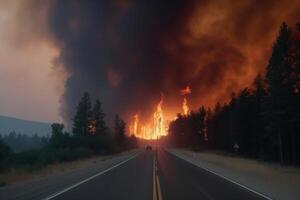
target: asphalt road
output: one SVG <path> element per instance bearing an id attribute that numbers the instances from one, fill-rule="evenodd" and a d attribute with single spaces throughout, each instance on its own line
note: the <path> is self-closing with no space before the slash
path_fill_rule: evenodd
<path id="1" fill-rule="evenodd" d="M 222 178 L 196 166 L 181 159 L 163 150 L 159 150 L 157 154 L 158 164 L 158 173 L 160 180 L 162 195 L 163 199 L 178 200 L 186 199 L 191 200 L 195 199 L 200 200 L 264 200 L 266 199 L 254 193 L 241 187 Z"/>
<path id="2" fill-rule="evenodd" d="M 51 199 L 58 200 L 84 200 L 103 199 L 120 200 L 124 199 L 137 200 L 148 200 L 152 199 L 152 185 L 153 157 L 153 151 L 144 151 L 143 153 L 121 165 L 109 171 L 108 172 L 80 185 L 77 187 L 61 194 Z"/>
<path id="3" fill-rule="evenodd" d="M 173 200 L 179 199 L 190 200 L 194 199 L 201 200 L 253 200 L 266 199 L 248 190 L 183 160 L 161 149 L 156 151 L 152 150 L 143 150 L 137 156 L 125 159 L 105 169 L 100 170 L 96 174 L 88 176 L 67 186 L 61 187 L 51 194 L 38 199 L 69 200 L 81 199 L 85 200 L 102 199 L 110 199 L 114 200 L 118 199 L 143 200 L 151 199 L 156 200 L 166 199 Z"/>

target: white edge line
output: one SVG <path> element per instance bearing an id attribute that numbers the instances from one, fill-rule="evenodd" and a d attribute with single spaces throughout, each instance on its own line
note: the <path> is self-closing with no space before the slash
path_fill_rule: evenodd
<path id="1" fill-rule="evenodd" d="M 264 198 L 269 200 L 273 200 L 272 198 L 266 195 L 252 189 L 235 181 L 224 176 L 208 169 L 204 167 L 198 165 L 190 161 L 183 158 L 182 158 L 174 153 L 168 150 L 165 150 L 169 153 L 175 156 L 192 164 L 207 171 L 224 179 L 239 186 L 256 194 Z"/>
<path id="2" fill-rule="evenodd" d="M 139 153 L 135 154 L 137 155 L 132 156 L 124 161 L 121 162 L 109 168 L 94 175 L 77 183 L 66 188 L 53 194 L 48 196 L 49 197 L 47 197 L 42 200 L 49 200 L 54 198 L 78 186 L 95 178 L 96 177 L 106 173 L 107 172 L 123 164 L 139 155 Z"/>

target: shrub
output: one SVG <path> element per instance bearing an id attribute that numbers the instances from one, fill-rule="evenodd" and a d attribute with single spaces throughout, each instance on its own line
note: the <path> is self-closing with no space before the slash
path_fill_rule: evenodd
<path id="1" fill-rule="evenodd" d="M 8 168 L 9 166 L 9 157 L 10 157 L 12 153 L 10 148 L 0 140 L 0 172 Z"/>

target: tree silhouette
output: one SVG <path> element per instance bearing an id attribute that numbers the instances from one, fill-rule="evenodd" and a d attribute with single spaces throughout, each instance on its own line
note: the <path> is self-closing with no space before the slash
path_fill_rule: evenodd
<path id="1" fill-rule="evenodd" d="M 126 126 L 125 122 L 121 119 L 120 118 L 117 114 L 115 117 L 114 127 L 114 131 L 116 142 L 119 146 L 120 147 L 122 147 L 124 145 L 125 139 L 125 132 Z"/>
<path id="2" fill-rule="evenodd" d="M 286 23 L 282 23 L 277 39 L 273 47 L 273 51 L 267 67 L 266 78 L 268 85 L 269 89 L 269 93 L 266 99 L 266 105 L 265 116 L 268 122 L 267 125 L 267 130 L 272 136 L 278 150 L 278 156 L 282 164 L 283 161 L 283 144 L 282 140 L 283 134 L 282 130 L 283 130 L 285 125 L 283 121 L 287 113 L 287 109 L 289 102 L 289 90 L 288 86 L 290 71 L 289 58 L 288 60 L 289 47 L 291 32 Z"/>
<path id="3" fill-rule="evenodd" d="M 56 148 L 62 148 L 66 146 L 65 137 L 63 130 L 64 129 L 64 125 L 62 124 L 57 123 L 53 123 L 51 126 L 52 130 L 52 133 L 50 141 L 50 145 Z"/>
<path id="4" fill-rule="evenodd" d="M 78 104 L 75 116 L 73 120 L 73 134 L 79 136 L 84 136 L 90 134 L 90 128 L 92 116 L 91 107 L 91 102 L 89 94 L 86 91 Z"/>
<path id="5" fill-rule="evenodd" d="M 104 119 L 105 117 L 105 115 L 102 110 L 101 106 L 101 102 L 97 99 L 95 102 L 95 104 L 92 111 L 92 125 L 94 129 L 95 134 L 98 135 L 105 135 L 107 133 L 107 129 L 106 124 Z"/>

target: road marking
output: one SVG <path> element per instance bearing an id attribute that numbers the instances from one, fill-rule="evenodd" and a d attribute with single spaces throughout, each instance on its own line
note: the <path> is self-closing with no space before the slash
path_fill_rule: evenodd
<path id="1" fill-rule="evenodd" d="M 159 177 L 157 173 L 158 169 L 157 164 L 157 160 L 155 155 L 154 153 L 153 162 L 153 200 L 162 200 L 162 196 L 160 184 L 159 179 Z"/>
<path id="2" fill-rule="evenodd" d="M 226 180 L 239 186 L 256 194 L 257 194 L 257 195 L 269 200 L 273 200 L 272 198 L 266 195 L 252 189 L 233 180 L 222 175 L 208 169 L 204 167 L 196 165 L 196 164 L 188 160 L 182 158 L 174 153 L 171 152 L 167 150 L 165 151 L 181 159 L 194 165 L 195 166 L 196 166 L 209 172 Z"/>
<path id="3" fill-rule="evenodd" d="M 155 155 L 153 158 L 153 200 L 157 200 L 156 184 L 156 180 L 155 177 L 156 177 L 155 173 L 156 169 L 155 162 Z"/>
<path id="4" fill-rule="evenodd" d="M 132 156 L 124 161 L 121 162 L 109 168 L 94 175 L 77 183 L 66 188 L 47 197 L 42 200 L 49 200 L 54 198 L 74 188 L 78 186 L 95 178 L 98 176 L 99 176 L 106 173 L 107 172 L 125 163 L 139 155 L 139 153 L 137 154 L 133 156 Z"/>
<path id="5" fill-rule="evenodd" d="M 156 175 L 156 179 L 158 191 L 158 200 L 162 200 L 162 195 L 160 185 L 159 179 L 158 175 Z"/>

